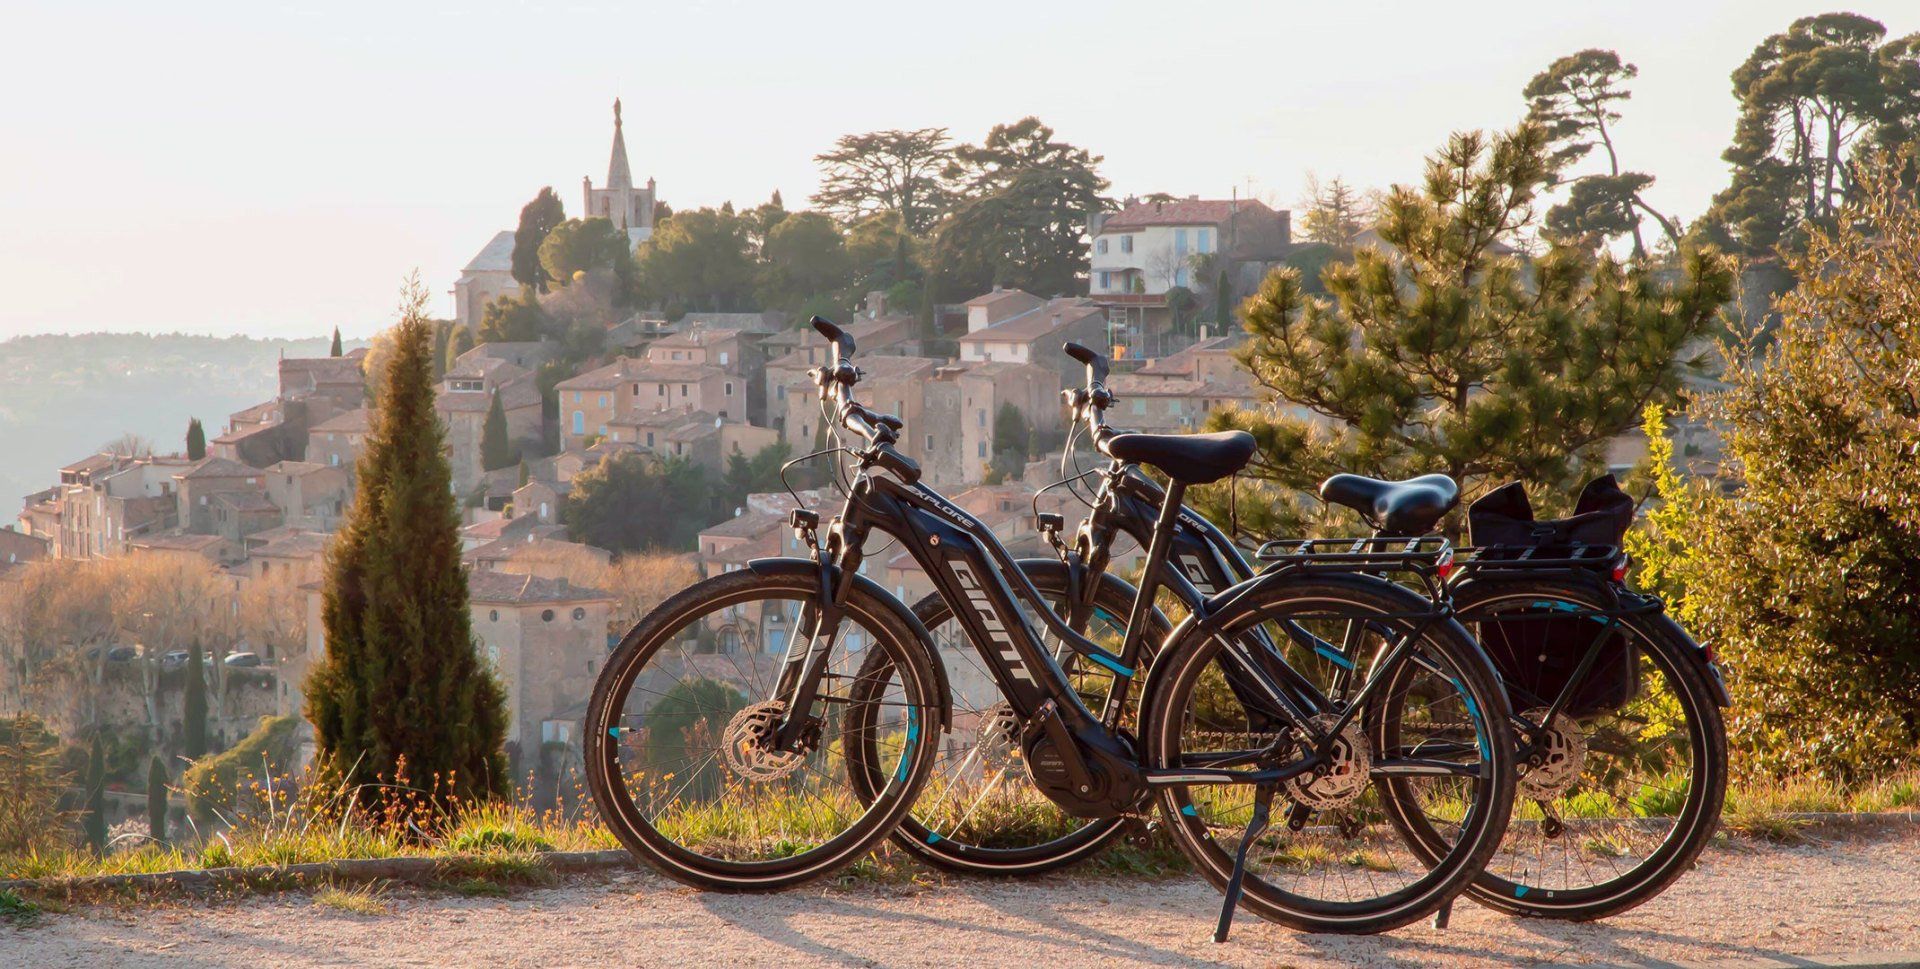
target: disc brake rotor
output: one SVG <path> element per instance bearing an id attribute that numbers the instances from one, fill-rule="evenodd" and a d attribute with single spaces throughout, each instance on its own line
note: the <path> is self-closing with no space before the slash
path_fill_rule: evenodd
<path id="1" fill-rule="evenodd" d="M 1370 777 L 1371 749 L 1358 723 L 1349 723 L 1335 738 L 1325 774 L 1306 773 L 1290 778 L 1282 783 L 1288 797 L 1297 803 L 1321 811 L 1344 807 L 1357 799 L 1366 788 Z M 1314 716 L 1310 722 L 1324 732 L 1331 731 L 1338 721 L 1338 715 L 1329 713 Z"/>
<path id="2" fill-rule="evenodd" d="M 729 769 L 742 778 L 755 783 L 763 783 L 783 779 L 796 771 L 803 765 L 812 745 L 804 743 L 801 751 L 772 750 L 769 741 L 785 712 L 785 702 L 775 700 L 754 704 L 740 710 L 727 725 L 723 739 L 724 756 Z"/>
<path id="3" fill-rule="evenodd" d="M 1543 724 L 1544 734 L 1531 757 L 1522 766 L 1523 772 L 1517 781 L 1523 796 L 1543 801 L 1552 800 L 1567 793 L 1582 774 L 1587 753 L 1587 744 L 1584 732 L 1574 720 L 1562 713 Z M 1535 708 L 1521 715 L 1529 722 L 1542 723 L 1548 711 L 1544 708 Z"/>

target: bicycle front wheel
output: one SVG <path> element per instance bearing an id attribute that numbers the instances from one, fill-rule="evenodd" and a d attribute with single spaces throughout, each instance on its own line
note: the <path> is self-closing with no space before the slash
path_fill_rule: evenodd
<path id="1" fill-rule="evenodd" d="M 776 688 L 790 653 L 808 649 L 819 580 L 813 563 L 795 561 L 792 566 L 731 572 L 705 580 L 674 596 L 643 619 L 614 651 L 597 681 L 586 722 L 588 781 L 601 817 L 633 855 L 679 881 L 714 890 L 766 890 L 791 886 L 838 869 L 866 852 L 900 821 L 930 771 L 943 701 L 937 675 L 898 606 L 864 581 L 850 595 L 811 709 L 791 715 Z M 875 751 L 888 763 L 888 780 L 873 797 L 857 797 L 846 775 L 845 751 L 851 744 Z M 876 651 L 896 673 L 883 690 L 859 690 L 857 670 Z M 804 717 L 799 751 L 772 743 L 774 731 L 792 715 Z"/>

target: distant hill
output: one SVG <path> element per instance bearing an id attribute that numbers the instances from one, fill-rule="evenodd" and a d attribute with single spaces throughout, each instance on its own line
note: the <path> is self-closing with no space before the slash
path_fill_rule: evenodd
<path id="1" fill-rule="evenodd" d="M 282 356 L 318 356 L 328 353 L 328 339 L 294 340 L 159 334 L 93 333 L 19 337 L 0 342 L 0 483 L 0 524 L 10 523 L 19 511 L 19 497 L 57 483 L 57 469 L 130 432 L 150 440 L 158 453 L 181 451 L 188 418 L 200 417 L 210 440 L 224 431 L 228 414 L 272 397 L 277 391 L 277 360 Z"/>

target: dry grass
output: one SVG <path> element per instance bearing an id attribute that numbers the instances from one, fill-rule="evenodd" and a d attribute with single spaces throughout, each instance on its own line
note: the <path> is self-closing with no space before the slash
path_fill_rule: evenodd
<path id="1" fill-rule="evenodd" d="M 359 884 L 330 883 L 322 887 L 313 897 L 315 905 L 344 913 L 362 916 L 377 916 L 387 914 L 391 908 L 385 885 L 377 882 L 368 882 Z"/>

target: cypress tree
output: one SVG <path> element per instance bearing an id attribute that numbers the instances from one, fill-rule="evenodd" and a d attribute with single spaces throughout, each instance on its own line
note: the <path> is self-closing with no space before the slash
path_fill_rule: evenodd
<path id="1" fill-rule="evenodd" d="M 343 356 L 343 349 L 341 335 L 338 327 L 336 326 L 333 331 L 330 352 L 330 356 L 335 358 Z"/>
<path id="2" fill-rule="evenodd" d="M 156 755 L 150 759 L 147 783 L 147 793 L 149 833 L 153 842 L 164 843 L 167 839 L 167 787 L 168 775 L 162 760 Z"/>
<path id="3" fill-rule="evenodd" d="M 106 853 L 108 828 L 106 823 L 104 794 L 105 778 L 104 751 L 100 737 L 96 734 L 92 741 L 85 778 L 86 798 L 83 826 L 88 845 L 97 856 Z"/>
<path id="4" fill-rule="evenodd" d="M 479 657 L 470 625 L 467 579 L 460 560 L 459 519 L 441 428 L 433 406 L 431 327 L 425 315 L 427 295 L 416 279 L 409 282 L 381 381 L 383 388 L 367 446 L 357 465 L 357 497 L 329 553 L 323 591 L 324 656 L 309 673 L 305 714 L 314 726 L 319 759 L 372 805 L 377 793 L 365 782 L 400 779 L 461 799 L 494 797 L 510 791 L 503 746 L 507 720 L 502 689 Z"/>
<path id="5" fill-rule="evenodd" d="M 200 644 L 196 641 L 190 648 L 183 702 L 183 754 L 192 761 L 206 755 L 208 748 L 208 714 L 204 657 Z"/>
<path id="6" fill-rule="evenodd" d="M 467 327 L 456 324 L 447 338 L 445 356 L 439 371 L 440 375 L 453 370 L 459 357 L 474 346 L 473 334 Z"/>
<path id="7" fill-rule="evenodd" d="M 203 459 L 206 455 L 206 447 L 204 430 L 199 418 L 191 418 L 187 429 L 185 443 L 188 460 L 197 461 Z"/>
<path id="8" fill-rule="evenodd" d="M 1225 335 L 1231 326 L 1233 305 L 1230 277 L 1228 271 L 1223 268 L 1218 273 L 1215 289 L 1216 309 L 1216 322 L 1220 328 L 1216 336 Z"/>
<path id="9" fill-rule="evenodd" d="M 510 442 L 503 406 L 496 390 L 492 396 L 489 408 L 485 418 L 481 444 L 481 454 L 483 470 L 492 471 L 512 466 L 518 459 Z"/>

